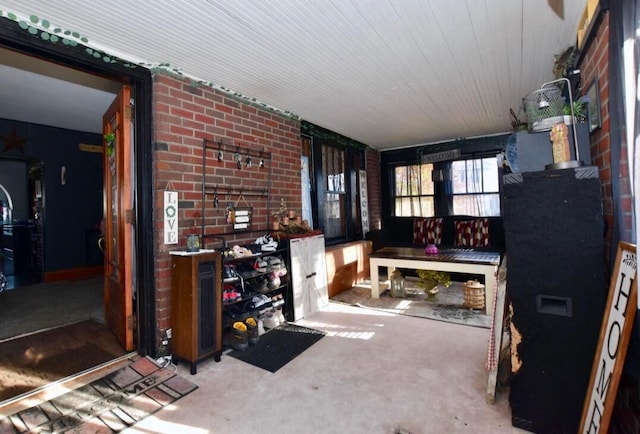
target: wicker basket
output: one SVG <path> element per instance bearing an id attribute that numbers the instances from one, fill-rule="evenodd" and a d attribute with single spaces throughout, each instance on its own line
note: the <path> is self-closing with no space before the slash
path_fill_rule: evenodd
<path id="1" fill-rule="evenodd" d="M 464 301 L 463 306 L 467 308 L 476 309 L 484 309 L 485 305 L 485 286 L 476 280 L 470 280 L 463 284 L 464 292 Z"/>

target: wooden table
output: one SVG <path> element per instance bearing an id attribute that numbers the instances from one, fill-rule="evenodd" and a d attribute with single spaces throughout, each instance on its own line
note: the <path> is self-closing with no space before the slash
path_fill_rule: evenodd
<path id="1" fill-rule="evenodd" d="M 468 249 L 453 249 L 441 250 L 436 254 L 426 254 L 423 248 L 397 247 L 384 247 L 369 255 L 370 261 L 371 287 L 372 298 L 379 298 L 380 294 L 379 273 L 378 267 L 385 265 L 388 269 L 388 277 L 397 268 L 417 269 L 472 274 L 480 274 L 485 276 L 485 311 L 490 315 L 497 280 L 496 274 L 500 261 L 500 253 L 479 251 Z"/>

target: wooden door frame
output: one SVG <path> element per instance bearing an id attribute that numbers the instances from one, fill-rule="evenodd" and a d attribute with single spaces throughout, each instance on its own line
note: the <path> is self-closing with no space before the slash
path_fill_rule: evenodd
<path id="1" fill-rule="evenodd" d="M 28 56 L 48 61 L 130 85 L 135 103 L 135 133 L 136 189 L 134 196 L 136 207 L 135 225 L 136 243 L 137 247 L 136 260 L 137 300 L 134 308 L 137 317 L 136 338 L 136 350 L 142 355 L 155 355 L 156 351 L 155 255 L 154 244 L 153 209 L 152 160 L 153 152 L 151 119 L 152 81 L 151 70 L 140 66 L 133 68 L 117 63 L 108 63 L 87 54 L 85 46 L 79 45 L 73 46 L 48 42 L 30 34 L 13 21 L 0 17 L 0 47 L 12 50 Z"/>

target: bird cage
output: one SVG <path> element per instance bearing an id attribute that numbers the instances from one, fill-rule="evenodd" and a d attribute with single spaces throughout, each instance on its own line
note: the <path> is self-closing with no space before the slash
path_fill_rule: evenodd
<path id="1" fill-rule="evenodd" d="M 524 106 L 528 121 L 529 132 L 549 131 L 557 122 L 563 122 L 563 115 L 564 99 L 562 98 L 560 89 L 556 85 L 539 89 L 529 94 L 524 100 Z"/>

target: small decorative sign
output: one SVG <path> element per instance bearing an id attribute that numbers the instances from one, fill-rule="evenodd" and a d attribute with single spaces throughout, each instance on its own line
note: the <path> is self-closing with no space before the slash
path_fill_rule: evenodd
<path id="1" fill-rule="evenodd" d="M 362 229 L 363 237 L 370 231 L 370 227 L 368 207 L 367 175 L 366 170 L 360 170 L 359 173 L 360 204 L 361 216 Z"/>
<path id="2" fill-rule="evenodd" d="M 164 191 L 164 204 L 163 208 L 164 228 L 164 244 L 178 244 L 178 195 L 176 191 Z"/>
<path id="3" fill-rule="evenodd" d="M 440 152 L 425 154 L 421 154 L 421 162 L 424 164 L 436 162 L 443 161 L 453 160 L 460 157 L 460 150 L 457 148 L 449 150 Z"/>
<path id="4" fill-rule="evenodd" d="M 233 214 L 232 222 L 234 230 L 243 230 L 251 228 L 252 211 L 251 207 L 238 207 L 234 209 Z"/>
<path id="5" fill-rule="evenodd" d="M 103 146 L 101 145 L 96 145 L 81 143 L 79 143 L 79 149 L 84 152 L 101 153 L 103 153 Z"/>

